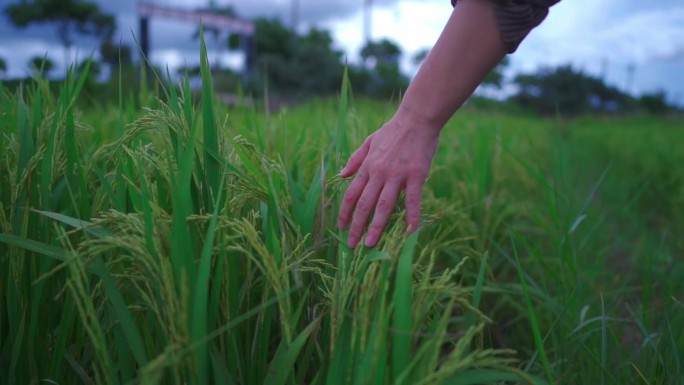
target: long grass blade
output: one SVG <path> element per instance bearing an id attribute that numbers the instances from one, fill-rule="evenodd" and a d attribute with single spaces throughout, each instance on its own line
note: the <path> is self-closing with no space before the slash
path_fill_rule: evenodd
<path id="1" fill-rule="evenodd" d="M 394 334 L 392 344 L 392 360 L 393 378 L 396 382 L 404 371 L 408 368 L 412 351 L 412 316 L 411 311 L 413 300 L 412 296 L 413 284 L 413 258 L 414 250 L 417 244 L 419 231 L 415 231 L 406 240 L 399 256 L 397 267 L 394 290 L 393 304 L 394 308 L 393 318 Z"/>
<path id="2" fill-rule="evenodd" d="M 214 113 L 213 85 L 205 41 L 204 36 L 204 29 L 201 25 L 200 30 L 200 38 L 201 50 L 200 54 L 202 83 L 202 108 L 203 130 L 204 164 L 208 193 L 207 197 L 209 210 L 213 210 L 213 200 L 218 191 L 220 180 L 220 160 L 214 155 L 219 153 L 218 144 L 218 131 L 216 126 L 215 111 Z"/>
<path id="3" fill-rule="evenodd" d="M 536 316 L 530 296 L 528 292 L 528 288 L 520 261 L 516 246 L 511 235 L 511 241 L 513 245 L 513 250 L 517 269 L 527 309 L 527 313 L 532 331 L 535 344 L 544 368 L 545 374 L 549 383 L 553 383 L 553 377 L 551 368 L 541 335 L 541 329 Z"/>
<path id="4" fill-rule="evenodd" d="M 264 385 L 285 385 L 300 352 L 310 336 L 318 327 L 318 319 L 310 324 L 288 345 L 285 340 L 282 340 L 269 367 L 266 377 L 264 381 Z"/>

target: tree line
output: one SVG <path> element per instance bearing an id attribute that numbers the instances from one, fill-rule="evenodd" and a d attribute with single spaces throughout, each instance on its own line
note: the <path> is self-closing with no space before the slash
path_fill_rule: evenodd
<path id="1" fill-rule="evenodd" d="M 344 53 L 334 47 L 332 36 L 327 30 L 314 28 L 301 35 L 274 19 L 257 19 L 255 23 L 254 47 L 256 59 L 255 70 L 248 76 L 241 76 L 227 69 L 215 68 L 218 86 L 230 92 L 239 87 L 254 95 L 261 95 L 267 88 L 269 94 L 288 99 L 301 100 L 309 97 L 329 95 L 338 92 L 346 65 L 355 94 L 384 98 L 400 94 L 409 85 L 409 78 L 402 72 L 400 63 L 403 53 L 398 45 L 389 39 L 367 42 L 360 51 L 360 64 L 345 63 Z M 604 79 L 587 74 L 568 65 L 551 68 L 541 68 L 534 72 L 518 74 L 511 81 L 517 90 L 507 100 L 542 114 L 553 114 L 559 111 L 566 115 L 593 113 L 621 113 L 639 110 L 660 114 L 675 108 L 668 103 L 665 92 L 656 92 L 635 97 L 606 83 Z M 94 2 L 87 0 L 28 0 L 6 6 L 4 12 L 12 24 L 21 29 L 34 24 L 52 24 L 66 53 L 70 51 L 77 35 L 93 36 L 99 41 L 99 56 L 91 65 L 91 76 L 96 79 L 103 65 L 110 69 L 109 83 L 118 84 L 118 76 L 126 76 L 128 81 L 135 81 L 138 73 L 138 64 L 133 61 L 132 48 L 115 42 L 116 18 L 102 11 Z M 483 84 L 488 87 L 501 88 L 505 82 L 504 71 L 510 61 L 504 59 L 487 77 Z M 54 69 L 54 62 L 46 56 L 32 57 L 28 65 L 34 74 L 48 75 Z M 222 43 L 219 31 L 208 30 L 220 46 L 231 51 L 239 47 L 237 36 L 228 36 Z M 413 56 L 413 63 L 418 66 L 429 53 L 426 49 Z M 232 7 L 211 10 L 225 15 L 238 16 Z M 0 57 L 0 76 L 7 72 L 7 62 Z M 197 69 L 183 67 L 182 71 L 192 75 Z"/>

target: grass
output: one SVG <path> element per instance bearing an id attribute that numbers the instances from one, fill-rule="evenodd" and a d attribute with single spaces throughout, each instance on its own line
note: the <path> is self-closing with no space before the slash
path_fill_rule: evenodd
<path id="1" fill-rule="evenodd" d="M 347 249 L 345 233 L 335 229 L 336 215 L 346 183 L 335 176 L 352 149 L 391 115 L 395 104 L 353 99 L 346 80 L 338 100 L 318 99 L 304 105 L 267 114 L 253 107 L 229 108 L 214 102 L 205 49 L 201 49 L 203 83 L 200 102 L 193 102 L 187 80 L 170 86 L 121 91 L 118 106 L 79 107 L 83 77 L 69 76 L 56 95 L 40 78 L 12 93 L 0 89 L 0 264 L 0 383 L 169 384 L 198 383 L 246 384 L 474 384 L 517 383 L 684 384 L 682 368 L 684 346 L 683 265 L 679 260 L 684 250 L 684 172 L 678 166 L 684 152 L 674 144 L 684 139 L 681 119 L 648 117 L 547 120 L 494 107 L 467 106 L 445 130 L 423 198 L 424 216 L 420 233 L 407 238 L 400 208 L 377 249 Z"/>

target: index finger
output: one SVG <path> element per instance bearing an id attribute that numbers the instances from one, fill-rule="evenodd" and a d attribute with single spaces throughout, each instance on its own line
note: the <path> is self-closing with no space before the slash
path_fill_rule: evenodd
<path id="1" fill-rule="evenodd" d="M 368 175 L 364 173 L 360 173 L 352 181 L 345 193 L 338 216 L 338 227 L 344 230 L 348 226 L 357 203 L 368 181 Z"/>

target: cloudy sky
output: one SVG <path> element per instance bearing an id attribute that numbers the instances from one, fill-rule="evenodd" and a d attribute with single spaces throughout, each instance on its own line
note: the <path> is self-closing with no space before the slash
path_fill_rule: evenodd
<path id="1" fill-rule="evenodd" d="M 680 0 L 564 0 L 552 8 L 548 19 L 533 32 L 512 57 L 511 72 L 534 70 L 540 66 L 570 63 L 592 74 L 605 75 L 610 83 L 634 93 L 665 90 L 672 101 L 684 105 L 684 2 Z M 372 38 L 388 37 L 398 42 L 407 54 L 403 66 L 407 72 L 415 71 L 409 60 L 411 54 L 434 43 L 451 11 L 450 0 L 374 0 Z M 323 27 L 331 30 L 338 46 L 346 52 L 350 61 L 356 60 L 363 40 L 363 0 L 299 0 L 299 28 L 303 30 L 312 26 Z M 8 76 L 22 76 L 27 73 L 26 63 L 30 57 L 47 54 L 62 67 L 64 56 L 51 26 L 35 27 L 19 30 L 13 28 L 4 15 L 0 18 L 0 54 L 9 64 Z M 154 19 L 151 24 L 152 61 L 172 67 L 198 62 L 198 43 L 191 38 L 195 27 L 182 22 Z M 217 5 L 231 5 L 244 17 L 275 17 L 290 23 L 293 0 L 216 0 Z M 136 0 L 95 0 L 104 10 L 116 14 L 118 21 L 118 33 L 124 42 L 132 44 L 131 32 L 137 33 Z M 210 0 L 153 0 L 158 4 L 188 7 L 206 6 Z M 86 56 L 95 48 L 95 41 L 80 39 L 76 51 L 81 57 Z M 223 53 L 217 59 L 229 65 L 239 65 L 242 57 Z M 19 0 L 0 0 L 1 7 Z"/>

